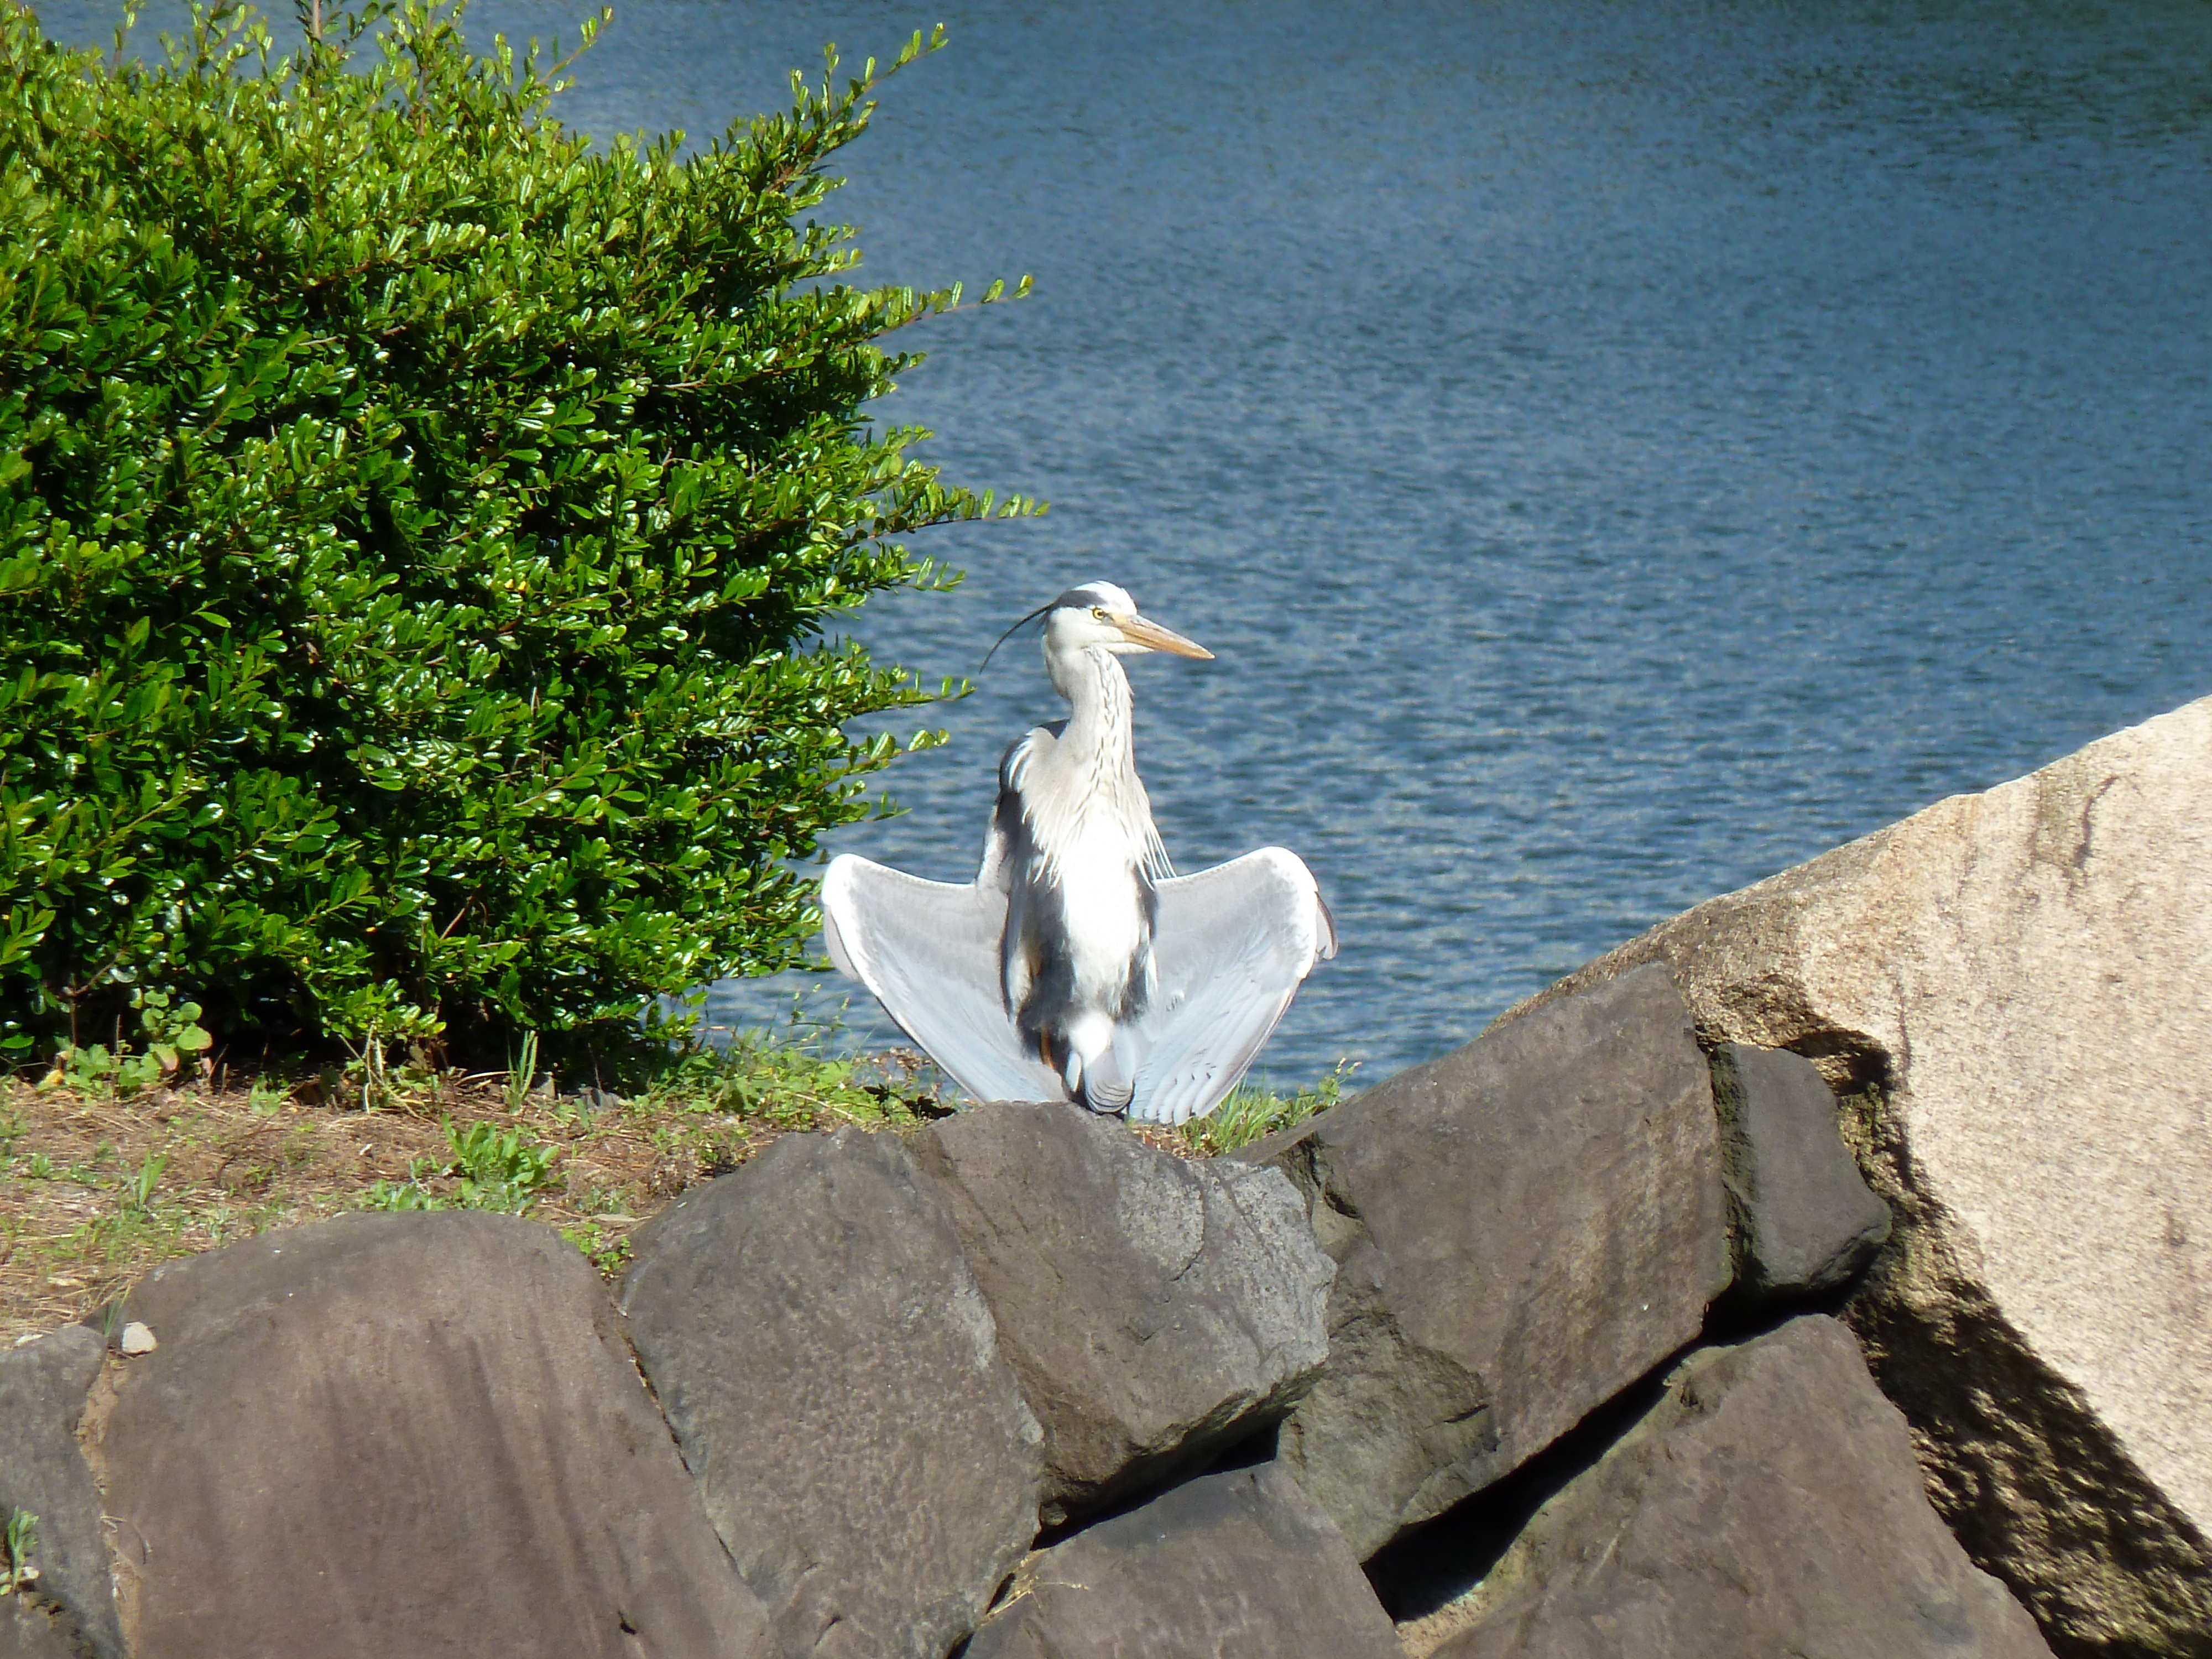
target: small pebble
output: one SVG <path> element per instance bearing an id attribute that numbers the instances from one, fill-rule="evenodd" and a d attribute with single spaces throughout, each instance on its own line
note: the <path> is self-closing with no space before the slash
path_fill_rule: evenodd
<path id="1" fill-rule="evenodd" d="M 120 1352 L 126 1356 L 134 1357 L 153 1352 L 158 1344 L 149 1327 L 142 1322 L 131 1322 L 124 1326 L 120 1343 Z"/>

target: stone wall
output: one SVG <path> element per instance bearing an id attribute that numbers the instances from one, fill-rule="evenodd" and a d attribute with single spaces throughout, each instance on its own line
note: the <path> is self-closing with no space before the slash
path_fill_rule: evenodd
<path id="1" fill-rule="evenodd" d="M 484 1214 L 362 1214 L 259 1238 L 159 1269 L 106 1318 L 0 1354 L 0 1511 L 37 1515 L 36 1579 L 4 1609 L 0 1655 L 174 1656 L 2028 1656 L 2212 1655 L 2207 1457 L 2212 1042 L 2211 703 L 2199 704 L 1686 915 L 1577 974 L 1470 1044 L 1229 1159 L 1184 1161 L 1067 1105 L 993 1104 L 913 1134 L 796 1135 L 679 1199 L 636 1237 L 633 1268 L 612 1291 L 549 1230 Z"/>

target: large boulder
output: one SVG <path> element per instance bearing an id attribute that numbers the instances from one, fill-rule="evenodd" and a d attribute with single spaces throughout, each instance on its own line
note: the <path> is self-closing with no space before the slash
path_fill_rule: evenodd
<path id="1" fill-rule="evenodd" d="M 633 1340 L 716 1528 L 746 1579 L 767 1602 L 787 1654 L 830 1659 L 938 1659 L 974 1626 L 1027 1549 L 1036 1529 L 1042 1437 L 999 1346 L 994 1323 L 940 1204 L 915 1176 L 896 1137 L 846 1129 L 833 1135 L 788 1135 L 734 1173 L 693 1189 L 637 1234 L 621 1299 Z"/>
<path id="2" fill-rule="evenodd" d="M 1729 1275 L 1725 1204 L 1708 1066 L 1665 972 L 1622 977 L 1407 1073 L 1240 1154 L 1283 1169 L 1306 1195 L 1316 1233 L 1340 1265 L 1329 1309 L 1331 1354 L 1311 1392 L 1282 1428 L 1280 1455 L 1363 1557 L 1527 1461 L 1601 1403 L 1693 1340 Z"/>
<path id="3" fill-rule="evenodd" d="M 1713 1070 L 1736 1249 L 1736 1286 L 1751 1301 L 1781 1302 L 1833 1291 L 1865 1267 L 1888 1237 L 1892 1222 L 1887 1206 L 1869 1188 L 1840 1133 L 1838 1100 L 1815 1066 L 1801 1055 L 1729 1042 L 1715 1051 Z"/>
<path id="4" fill-rule="evenodd" d="M 1327 1352 L 1326 1303 L 1335 1266 L 1316 1245 L 1299 1195 L 1278 1171 L 1239 1163 L 1182 1160 L 1133 1136 L 1121 1123 L 1056 1103 L 993 1105 L 939 1121 L 909 1144 L 916 1165 L 942 1198 L 1028 1400 L 1044 1429 L 1047 1482 L 1042 1518 L 1051 1525 L 1167 1474 L 1284 1413 L 1303 1393 Z"/>
<path id="5" fill-rule="evenodd" d="M 1900 823 L 1674 919 L 1578 972 L 1540 1000 L 1572 995 L 1654 963 L 1672 971 L 1706 1038 L 1790 1048 L 1811 1057 L 1856 1106 L 1850 1129 L 1898 1231 L 1850 1311 L 1885 1389 L 1911 1419 L 1938 1505 L 1979 1563 L 2004 1577 L 2045 1623 L 2083 1650 L 2212 1655 L 2212 698 L 2121 732 L 1987 794 L 1951 798 Z M 1509 1011 L 1504 1030 L 1547 1009 Z"/>
<path id="6" fill-rule="evenodd" d="M 106 1350 L 97 1332 L 74 1325 L 49 1334 L 36 1341 L 0 1353 L 0 1524 L 18 1510 L 36 1516 L 37 1593 L 64 1608 L 99 1659 L 122 1659 L 124 1650 L 112 1590 L 98 1490 L 75 1437 Z M 27 1633 L 43 1626 L 27 1609 L 18 1621 Z"/>
<path id="7" fill-rule="evenodd" d="M 1739 1348 L 1701 1350 L 1674 1373 L 1662 1401 L 1596 1463 L 1546 1505 L 1474 1592 L 1401 1633 L 1415 1659 L 1770 1659 L 1778 1655 L 1820 1655 L 1822 1659 L 2051 1659 L 2033 1623 L 2002 1583 L 1975 1568 L 1929 1505 L 1902 1417 L 1876 1389 L 1850 1333 L 1832 1319 L 1808 1316 Z"/>
<path id="8" fill-rule="evenodd" d="M 605 1288 L 584 1257 L 550 1230 L 519 1219 L 461 1213 L 347 1216 L 163 1266 L 132 1291 L 121 1319 L 149 1326 L 155 1346 L 124 1361 L 87 1416 L 87 1452 L 103 1478 L 134 1659 L 390 1659 L 498 1654 L 555 1659 L 635 1659 L 639 1654 L 769 1657 L 775 1650 L 762 1607 L 730 1565 L 632 1362 Z"/>
<path id="9" fill-rule="evenodd" d="M 1169 1659 L 1203 1655 L 1212 1659 L 1403 1659 L 1393 1627 L 1350 1550 L 1327 1517 L 1278 1465 L 1203 1476 L 1042 1552 L 1024 1565 L 1010 1598 L 976 1633 L 965 1659 Z"/>

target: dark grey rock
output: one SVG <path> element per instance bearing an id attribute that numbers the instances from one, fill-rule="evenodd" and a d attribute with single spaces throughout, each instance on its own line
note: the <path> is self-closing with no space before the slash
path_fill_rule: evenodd
<path id="1" fill-rule="evenodd" d="M 1521 1464 L 1604 1401 L 1692 1340 L 1729 1275 L 1724 1195 L 1707 1065 L 1666 970 L 1653 967 L 1549 1006 L 1239 1154 L 1282 1168 L 1305 1194 L 1317 1237 L 1340 1265 L 1330 1305 L 1331 1354 L 1310 1395 L 1282 1427 L 1280 1455 L 1363 1557 Z"/>
<path id="2" fill-rule="evenodd" d="M 0 1598 L 0 1659 L 88 1659 L 95 1650 L 66 1612 L 27 1592 L 13 1597 Z"/>
<path id="3" fill-rule="evenodd" d="M 966 1659 L 1403 1659 L 1391 1622 L 1334 1524 L 1278 1465 L 1209 1475 L 1171 1490 L 1143 1507 L 1106 1521 L 1030 1559 L 1018 1575 L 1014 1593 L 975 1635 Z"/>
<path id="4" fill-rule="evenodd" d="M 0 1352 L 0 1525 L 16 1510 L 37 1516 L 37 1592 L 66 1608 L 100 1659 L 121 1659 L 124 1650 L 100 1522 L 101 1504 L 94 1480 L 79 1450 L 75 1433 L 106 1354 L 100 1335 L 85 1326 L 72 1326 L 50 1333 L 32 1344 Z"/>
<path id="5" fill-rule="evenodd" d="M 164 1266 L 132 1292 L 124 1316 L 151 1328 L 158 1347 L 113 1370 L 114 1400 L 88 1416 L 87 1454 L 104 1475 L 135 1659 L 432 1659 L 495 1653 L 545 1659 L 637 1659 L 641 1654 L 767 1659 L 776 1651 L 764 1613 L 720 1547 L 631 1359 L 605 1288 L 583 1256 L 550 1230 L 512 1218 L 440 1213 L 343 1217 Z"/>
<path id="6" fill-rule="evenodd" d="M 1811 1062 L 1790 1052 L 1727 1042 L 1713 1056 L 1713 1079 L 1735 1237 L 1738 1287 L 1750 1297 L 1766 1301 L 1816 1293 L 1840 1286 L 1863 1267 L 1889 1236 L 1889 1208 L 1869 1188 L 1839 1132 L 1836 1097 Z"/>
<path id="7" fill-rule="evenodd" d="M 1826 1316 L 1805 1316 L 1741 1347 L 1700 1351 L 1674 1374 L 1663 1401 L 1599 1462 L 1541 1510 L 1487 1578 L 1468 1596 L 1402 1632 L 1411 1654 L 1458 1659 L 1771 1659 L 1778 1655 L 1818 1655 L 1822 1659 L 2050 1659 L 2035 1625 L 2001 1583 L 1976 1569 L 1931 1509 L 1902 1415 L 1880 1395 L 1849 1332 Z"/>
<path id="8" fill-rule="evenodd" d="M 939 1203 L 915 1176 L 896 1137 L 846 1129 L 835 1135 L 787 1135 L 735 1173 L 696 1188 L 638 1233 L 622 1298 L 633 1340 L 716 1528 L 746 1579 L 767 1602 L 787 1655 L 938 1659 L 979 1619 L 1035 1535 L 1041 1474 L 1040 1431 L 998 1346 L 994 1324 Z"/>
<path id="9" fill-rule="evenodd" d="M 1062 1103 L 997 1103 L 939 1121 L 909 1144 L 916 1166 L 939 1194 L 997 1324 L 1000 1340 L 1045 1432 L 1047 1525 L 1168 1474 L 1289 1409 L 1327 1355 L 1326 1304 L 1335 1265 L 1316 1245 L 1299 1195 L 1278 1171 L 1244 1164 L 1182 1160 L 1132 1135 L 1122 1124 Z"/>

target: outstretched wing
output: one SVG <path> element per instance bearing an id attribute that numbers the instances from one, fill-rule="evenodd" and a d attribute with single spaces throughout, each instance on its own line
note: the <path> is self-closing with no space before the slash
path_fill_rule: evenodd
<path id="1" fill-rule="evenodd" d="M 1050 1068 L 1023 1054 L 1018 1035 L 1005 1010 L 1000 977 L 1000 955 L 1006 908 L 1005 892 L 988 882 L 958 885 L 924 880 L 848 854 L 833 860 L 823 878 L 821 898 L 826 945 L 837 968 L 863 983 L 889 1014 L 964 1091 L 977 1099 L 1060 1100 L 1066 1097 L 1062 1082 Z"/>
<path id="2" fill-rule="evenodd" d="M 1337 951 L 1334 926 L 1311 873 L 1296 854 L 1270 847 L 1194 875 L 1160 882 L 1153 948 L 1155 993 L 1137 1026 L 1145 1055 L 1137 1076 L 1130 1118 L 1178 1124 L 1208 1113 L 1235 1087 L 1286 1010 L 1297 988 L 1315 963 Z"/>

